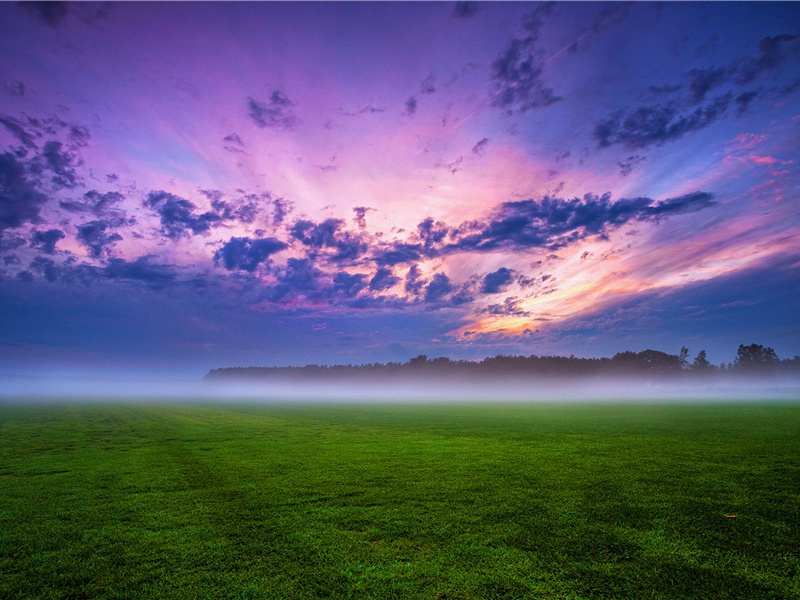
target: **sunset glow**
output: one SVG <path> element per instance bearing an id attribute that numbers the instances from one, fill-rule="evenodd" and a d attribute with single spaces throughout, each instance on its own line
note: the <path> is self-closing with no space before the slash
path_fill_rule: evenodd
<path id="1" fill-rule="evenodd" d="M 208 3 L 78 3 L 57 14 L 40 4 L 0 4 L 0 232 L 0 371 L 19 372 L 53 369 L 169 369 L 192 375 L 216 366 L 398 361 L 420 354 L 478 358 L 499 353 L 603 355 L 652 347 L 671 352 L 706 349 L 713 361 L 731 360 L 738 343 L 764 342 L 786 357 L 800 352 L 800 248 L 796 239 L 800 222 L 800 9 L 796 3 Z"/>

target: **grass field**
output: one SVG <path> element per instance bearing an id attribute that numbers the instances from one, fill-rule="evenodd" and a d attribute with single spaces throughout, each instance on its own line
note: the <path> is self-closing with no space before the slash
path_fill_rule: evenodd
<path id="1" fill-rule="evenodd" d="M 714 598 L 800 598 L 800 404 L 678 405 L 322 405 L 304 406 L 76 403 L 28 406 L 0 405 L 0 598 L 431 598 Z"/>

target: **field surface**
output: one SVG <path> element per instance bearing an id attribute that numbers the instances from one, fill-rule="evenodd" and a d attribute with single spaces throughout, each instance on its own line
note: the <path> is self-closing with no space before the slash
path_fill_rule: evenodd
<path id="1" fill-rule="evenodd" d="M 74 403 L 0 406 L 0 598 L 254 598 L 455 599 L 482 598 L 687 598 L 800 599 L 800 404 L 660 405 L 259 405 Z"/>

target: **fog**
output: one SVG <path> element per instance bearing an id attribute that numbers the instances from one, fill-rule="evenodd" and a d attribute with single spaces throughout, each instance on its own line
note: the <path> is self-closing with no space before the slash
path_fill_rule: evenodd
<path id="1" fill-rule="evenodd" d="M 193 402 L 243 402 L 273 404 L 352 403 L 438 403 L 483 402 L 575 403 L 586 402 L 711 402 L 800 401 L 800 377 L 749 378 L 729 376 L 722 377 L 661 379 L 627 378 L 483 378 L 478 380 L 446 379 L 414 381 L 410 378 L 375 381 L 346 382 L 341 380 L 303 382 L 291 381 L 214 381 L 194 379 L 142 379 L 13 376 L 0 376 L 0 403 L 62 402 L 130 402 L 134 401 Z"/>

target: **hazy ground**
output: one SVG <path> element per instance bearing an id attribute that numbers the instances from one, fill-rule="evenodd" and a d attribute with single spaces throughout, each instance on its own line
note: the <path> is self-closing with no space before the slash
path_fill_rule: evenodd
<path id="1" fill-rule="evenodd" d="M 0 405 L 0 598 L 700 598 L 800 598 L 800 404 L 771 402 L 724 404 L 629 403 L 399 404 L 76 403 L 63 402 Z"/>

